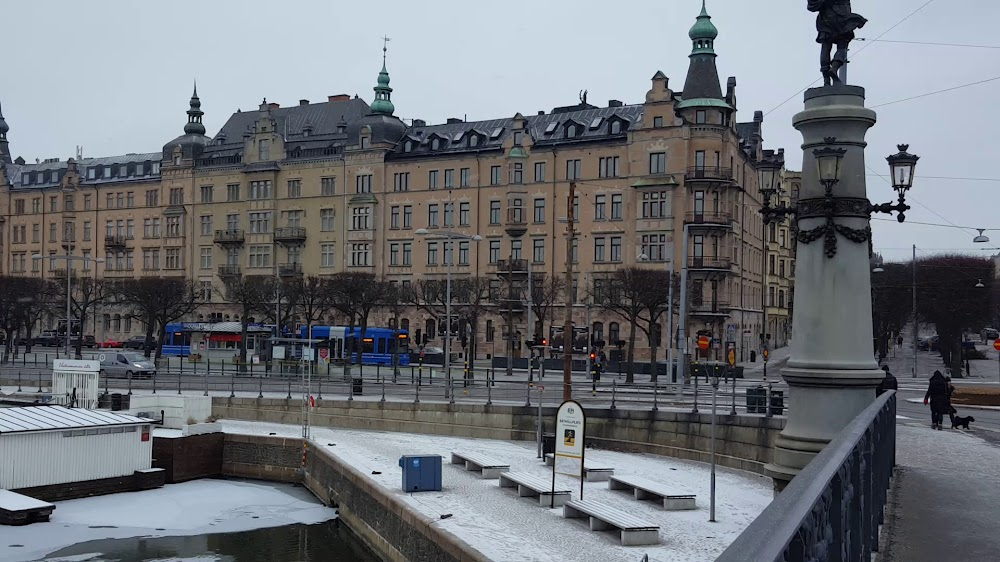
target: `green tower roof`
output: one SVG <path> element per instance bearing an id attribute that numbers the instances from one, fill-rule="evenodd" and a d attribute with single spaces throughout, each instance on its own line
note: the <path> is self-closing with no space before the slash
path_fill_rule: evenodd
<path id="1" fill-rule="evenodd" d="M 378 85 L 374 88 L 375 98 L 370 107 L 373 114 L 392 115 L 394 111 L 394 106 L 391 100 L 391 96 L 392 88 L 389 86 L 390 78 L 386 68 L 386 49 L 384 46 L 383 51 L 383 66 L 379 74 L 377 81 Z"/>
<path id="2" fill-rule="evenodd" d="M 718 30 L 711 21 L 711 17 L 707 11 L 705 0 L 703 0 L 702 10 L 695 23 L 689 31 L 689 36 L 692 41 L 703 40 L 713 40 L 717 38 L 718 34 Z"/>

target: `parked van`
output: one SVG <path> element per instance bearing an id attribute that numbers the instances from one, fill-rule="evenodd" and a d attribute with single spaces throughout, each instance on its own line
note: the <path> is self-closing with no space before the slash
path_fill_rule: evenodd
<path id="1" fill-rule="evenodd" d="M 156 368 L 153 362 L 140 353 L 124 351 L 103 353 L 98 355 L 101 365 L 101 373 L 108 377 L 141 378 L 152 378 L 156 373 Z"/>

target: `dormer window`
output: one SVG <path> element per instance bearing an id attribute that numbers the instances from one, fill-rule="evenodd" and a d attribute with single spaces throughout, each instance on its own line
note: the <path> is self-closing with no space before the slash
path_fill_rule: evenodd
<path id="1" fill-rule="evenodd" d="M 411 141 L 406 141 L 404 144 L 404 152 L 407 153 L 411 152 L 413 148 L 413 142 Z"/>
<path id="2" fill-rule="evenodd" d="M 479 142 L 479 136 L 475 134 L 470 134 L 469 139 L 469 145 L 470 147 L 474 147 L 478 146 Z"/>
<path id="3" fill-rule="evenodd" d="M 110 179 L 111 177 L 111 173 L 112 171 L 111 166 L 105 165 L 107 166 L 103 166 L 103 178 L 106 179 Z M 177 159 L 177 163 L 179 164 L 179 156 Z"/>
<path id="4" fill-rule="evenodd" d="M 613 120 L 610 124 L 610 134 L 616 135 L 621 133 L 621 122 L 618 120 Z"/>
<path id="5" fill-rule="evenodd" d="M 566 138 L 575 138 L 577 135 L 577 126 L 574 124 L 569 124 L 566 129 Z"/>
<path id="6" fill-rule="evenodd" d="M 265 161 L 270 159 L 270 151 L 269 140 L 265 139 L 261 139 L 258 143 L 258 159 L 261 161 Z"/>
<path id="7" fill-rule="evenodd" d="M 522 137 L 523 133 L 519 131 L 515 131 L 513 135 L 513 144 L 516 146 L 521 146 L 522 142 Z"/>
<path id="8" fill-rule="evenodd" d="M 89 167 L 87 170 L 87 179 L 92 180 L 96 179 L 96 168 L 94 167 Z"/>
<path id="9" fill-rule="evenodd" d="M 370 137 L 368 136 L 361 136 L 360 139 L 360 147 L 361 149 L 365 149 L 369 148 L 370 144 Z"/>
<path id="10" fill-rule="evenodd" d="M 434 150 L 439 150 L 440 146 L 440 139 L 436 138 L 433 138 L 431 142 L 431 149 Z"/>

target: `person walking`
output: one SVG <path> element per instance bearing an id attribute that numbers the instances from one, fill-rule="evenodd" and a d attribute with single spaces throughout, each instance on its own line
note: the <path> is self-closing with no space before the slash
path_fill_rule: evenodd
<path id="1" fill-rule="evenodd" d="M 932 419 L 932 429 L 942 430 L 943 417 L 946 414 L 950 414 L 951 410 L 949 396 L 950 394 L 948 389 L 949 385 L 942 373 L 936 370 L 929 381 L 928 389 L 925 395 L 924 404 L 930 404 Z"/>
<path id="2" fill-rule="evenodd" d="M 898 385 L 897 380 L 891 373 L 887 365 L 882 367 L 883 371 L 885 372 L 885 376 L 876 388 L 876 396 L 879 396 L 889 390 L 898 390 Z"/>

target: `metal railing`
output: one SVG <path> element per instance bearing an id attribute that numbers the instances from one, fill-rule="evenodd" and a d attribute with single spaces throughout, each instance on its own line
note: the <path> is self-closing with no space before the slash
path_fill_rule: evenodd
<path id="1" fill-rule="evenodd" d="M 723 562 L 788 562 L 826 560 L 845 562 L 870 560 L 872 552 L 878 552 L 878 527 L 883 521 L 883 513 L 895 461 L 896 427 L 896 393 L 891 391 L 879 397 L 859 415 L 806 466 L 717 560 Z"/>
<path id="2" fill-rule="evenodd" d="M 685 222 L 693 226 L 704 226 L 731 227 L 734 219 L 731 213 L 721 212 L 687 212 L 685 218 Z"/>
<path id="3" fill-rule="evenodd" d="M 279 227 L 275 229 L 273 237 L 275 241 L 282 241 L 286 242 L 303 241 L 306 239 L 306 229 L 303 227 Z"/>
<path id="4" fill-rule="evenodd" d="M 245 239 L 245 235 L 243 229 L 230 229 L 228 230 L 216 230 L 214 236 L 214 242 L 221 244 L 242 244 Z"/>
<path id="5" fill-rule="evenodd" d="M 241 275 L 241 266 L 237 265 L 229 264 L 226 264 L 218 266 L 218 275 L 221 277 L 237 277 Z"/>
<path id="6" fill-rule="evenodd" d="M 686 179 L 690 180 L 694 179 L 725 180 L 730 180 L 734 177 L 732 168 L 715 166 L 693 166 L 687 168 Z"/>

